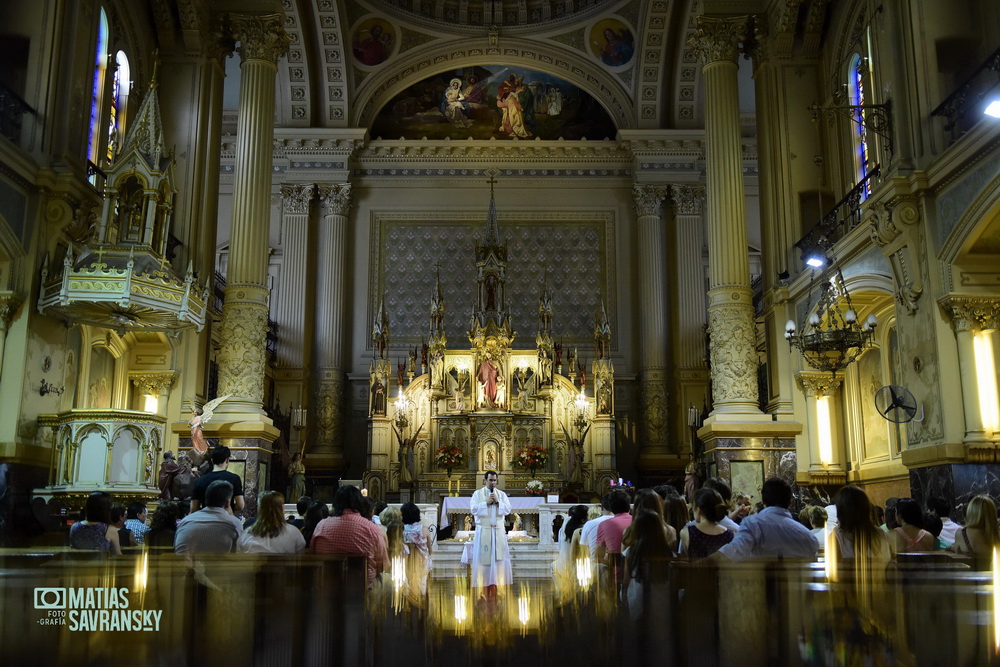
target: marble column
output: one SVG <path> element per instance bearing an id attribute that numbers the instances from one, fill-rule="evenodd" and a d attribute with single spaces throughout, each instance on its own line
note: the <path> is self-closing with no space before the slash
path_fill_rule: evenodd
<path id="1" fill-rule="evenodd" d="M 641 385 L 644 425 L 645 426 L 641 458 L 658 457 L 668 454 L 667 393 L 667 368 L 666 357 L 667 341 L 666 318 L 666 281 L 664 260 L 665 246 L 665 227 L 661 212 L 667 189 L 663 186 L 635 184 L 633 194 L 637 218 L 638 272 L 640 283 L 641 341 Z"/>
<path id="2" fill-rule="evenodd" d="M 346 382 L 343 354 L 344 342 L 346 235 L 351 198 L 351 184 L 319 185 L 318 192 L 322 209 L 317 239 L 316 264 L 315 362 L 316 370 L 314 418 L 315 430 L 315 445 L 311 452 L 314 464 L 324 468 L 339 469 L 344 465 L 343 441 Z"/>
<path id="3" fill-rule="evenodd" d="M 741 142 L 737 58 L 748 29 L 748 16 L 721 19 L 698 17 L 697 32 L 690 42 L 694 51 L 704 61 L 703 74 L 705 83 L 706 187 L 707 221 L 709 248 L 709 322 L 711 369 L 714 400 L 713 419 L 727 421 L 761 420 L 769 417 L 760 412 L 758 405 L 756 337 L 749 266 Z"/>
<path id="4" fill-rule="evenodd" d="M 277 352 L 277 367 L 300 369 L 305 365 L 306 302 L 309 237 L 309 213 L 314 191 L 314 184 L 283 184 L 280 191 L 281 197 L 282 223 L 281 227 L 282 253 L 281 274 L 276 286 L 273 307 L 273 317 L 279 326 L 280 337 Z"/>
<path id="5" fill-rule="evenodd" d="M 289 38 L 283 29 L 283 17 L 276 15 L 259 16 L 233 15 L 231 19 L 234 36 L 239 42 L 238 51 L 241 58 L 241 82 L 232 216 L 226 290 L 222 316 L 221 349 L 219 355 L 219 393 L 233 396 L 220 407 L 220 412 L 255 416 L 257 420 L 263 419 L 262 409 L 266 360 L 266 334 L 268 322 L 268 238 L 272 173 L 273 126 L 277 62 L 287 49 Z"/>

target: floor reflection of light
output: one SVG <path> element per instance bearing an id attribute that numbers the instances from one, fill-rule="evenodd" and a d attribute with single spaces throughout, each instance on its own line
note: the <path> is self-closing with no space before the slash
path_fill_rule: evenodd
<path id="1" fill-rule="evenodd" d="M 455 619 L 460 626 L 467 618 L 466 599 L 465 595 L 455 595 L 454 599 L 455 609 Z"/>
<path id="2" fill-rule="evenodd" d="M 134 577 L 133 592 L 142 593 L 146 590 L 148 582 L 148 550 L 143 548 L 136 562 L 136 567 Z"/>
<path id="3" fill-rule="evenodd" d="M 824 555 L 825 573 L 828 581 L 832 582 L 836 581 L 837 575 L 836 544 L 836 539 L 832 530 L 828 529 L 825 535 L 825 544 Z"/>
<path id="4" fill-rule="evenodd" d="M 580 588 L 586 590 L 590 585 L 592 581 L 592 565 L 589 558 L 578 558 L 576 561 L 576 577 Z"/>
<path id="5" fill-rule="evenodd" d="M 994 638 L 994 652 L 1000 652 L 1000 614 L 997 613 L 1000 611 L 1000 553 L 996 547 L 993 548 L 992 563 L 993 595 Z"/>

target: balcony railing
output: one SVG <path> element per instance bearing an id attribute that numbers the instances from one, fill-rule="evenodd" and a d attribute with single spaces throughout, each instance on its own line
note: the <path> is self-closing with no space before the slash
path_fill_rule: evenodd
<path id="1" fill-rule="evenodd" d="M 221 314 L 225 298 L 226 279 L 219 271 L 214 272 L 213 290 L 210 305 L 212 310 L 217 314 Z"/>
<path id="2" fill-rule="evenodd" d="M 1000 82 L 1000 48 L 991 55 L 930 114 L 945 119 L 944 130 L 949 133 L 949 139 L 952 144 L 983 119 L 982 104 L 985 98 Z"/>
<path id="3" fill-rule="evenodd" d="M 869 175 L 852 188 L 804 237 L 794 244 L 794 247 L 807 251 L 822 245 L 828 247 L 833 245 L 861 224 L 862 211 L 861 204 L 867 197 L 874 183 L 878 182 L 880 174 L 880 166 L 876 165 Z"/>
<path id="4" fill-rule="evenodd" d="M 20 139 L 23 116 L 27 113 L 34 115 L 36 111 L 14 92 L 0 82 L 0 134 L 15 143 L 19 143 Z"/>

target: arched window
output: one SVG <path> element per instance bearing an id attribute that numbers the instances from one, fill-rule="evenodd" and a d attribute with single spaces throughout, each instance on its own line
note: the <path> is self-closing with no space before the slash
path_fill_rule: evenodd
<path id="1" fill-rule="evenodd" d="M 124 51 L 119 50 L 116 55 L 116 67 L 114 73 L 108 109 L 108 139 L 105 166 L 110 166 L 120 150 L 124 139 L 127 101 L 131 83 L 128 58 Z"/>
<path id="2" fill-rule="evenodd" d="M 857 53 L 851 61 L 849 87 L 850 105 L 854 106 L 853 131 L 853 156 L 857 181 L 860 182 L 866 179 L 874 166 L 870 150 L 868 133 L 866 127 L 866 121 L 862 107 L 871 103 L 870 96 L 871 91 L 868 60 Z M 871 194 L 871 182 L 866 180 L 866 185 L 861 194 L 862 201 Z"/>
<path id="3" fill-rule="evenodd" d="M 108 48 L 109 32 L 107 15 L 103 7 L 100 13 L 94 70 L 88 141 L 88 160 L 94 164 L 98 164 L 103 123 L 101 122 L 103 105 L 102 101 L 105 85 L 105 79 L 108 63 Z"/>

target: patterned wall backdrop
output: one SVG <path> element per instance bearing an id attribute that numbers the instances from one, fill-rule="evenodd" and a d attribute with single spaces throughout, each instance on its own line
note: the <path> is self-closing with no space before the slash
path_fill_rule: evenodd
<path id="1" fill-rule="evenodd" d="M 533 348 L 537 322 L 537 303 L 546 274 L 552 294 L 555 335 L 571 345 L 591 346 L 595 316 L 602 298 L 608 300 L 608 314 L 616 331 L 616 307 L 609 295 L 614 295 L 614 216 L 609 212 L 545 218 L 528 222 L 499 217 L 501 237 L 508 243 L 508 257 L 506 297 L 516 335 L 514 348 Z M 412 345 L 427 335 L 430 301 L 434 285 L 435 265 L 440 264 L 442 289 L 446 307 L 445 323 L 450 348 L 465 348 L 468 344 L 467 332 L 476 297 L 474 242 L 483 235 L 484 221 L 465 216 L 451 221 L 436 213 L 433 220 L 415 220 L 413 214 L 397 218 L 389 214 L 376 215 L 373 232 L 373 253 L 369 315 L 370 320 L 382 293 L 391 324 L 392 346 Z"/>

